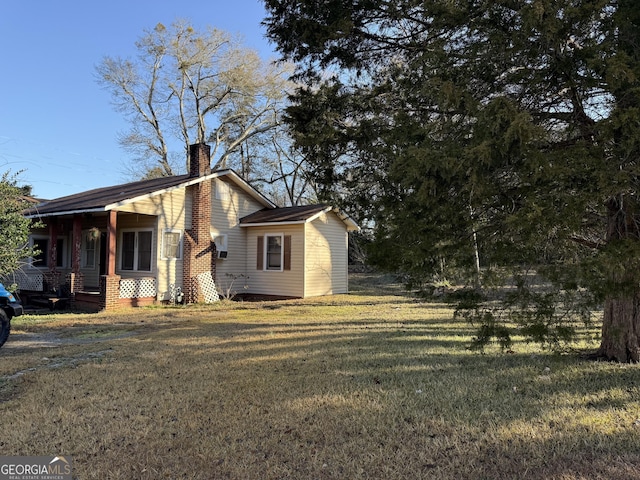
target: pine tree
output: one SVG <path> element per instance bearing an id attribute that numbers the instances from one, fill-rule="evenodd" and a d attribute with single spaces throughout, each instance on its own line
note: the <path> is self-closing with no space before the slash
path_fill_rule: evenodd
<path id="1" fill-rule="evenodd" d="M 533 338 L 552 341 L 566 337 L 572 327 L 564 322 L 566 308 L 604 305 L 602 341 L 598 355 L 623 362 L 640 360 L 640 210 L 638 199 L 640 136 L 639 58 L 640 7 L 630 0 L 513 0 L 453 2 L 448 1 L 382 0 L 313 2 L 305 0 L 266 0 L 268 33 L 283 55 L 297 64 L 297 79 L 301 84 L 287 117 L 313 166 L 314 181 L 324 186 L 323 195 L 342 202 L 364 225 L 373 225 L 373 259 L 381 266 L 407 274 L 413 285 L 421 286 L 438 274 L 454 271 L 476 277 L 476 258 L 482 259 L 483 272 L 513 268 L 519 295 L 505 297 L 503 305 Z M 523 273 L 532 267 L 555 285 L 546 291 L 528 289 Z M 479 311 L 486 320 L 485 333 L 507 335 L 494 325 L 496 314 Z M 575 297 L 589 302 L 573 304 Z"/>

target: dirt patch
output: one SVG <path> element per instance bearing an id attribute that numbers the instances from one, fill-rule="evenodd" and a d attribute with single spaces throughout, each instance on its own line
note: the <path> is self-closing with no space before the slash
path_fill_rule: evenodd
<path id="1" fill-rule="evenodd" d="M 51 358 L 47 354 L 31 364 L 28 368 L 24 368 L 7 375 L 0 376 L 0 385 L 4 382 L 14 380 L 26 374 L 44 369 L 54 369 L 66 367 L 72 367 L 82 363 L 99 360 L 113 350 L 109 348 L 99 351 L 85 351 L 69 356 L 54 353 L 56 348 L 68 346 L 97 344 L 106 341 L 119 339 L 135 335 L 137 331 L 117 331 L 109 329 L 103 329 L 97 330 L 92 329 L 79 332 L 72 336 L 59 334 L 55 332 L 35 333 L 24 332 L 12 333 L 2 349 L 8 353 L 33 355 L 29 352 L 39 349 L 48 349 L 51 353 Z"/>
<path id="2" fill-rule="evenodd" d="M 2 349 L 50 348 L 69 345 L 74 345 L 89 344 L 128 337 L 137 334 L 133 331 L 125 332 L 86 332 L 80 335 L 74 336 L 63 336 L 54 332 L 38 333 L 12 333 Z"/>
<path id="3" fill-rule="evenodd" d="M 93 352 L 89 352 L 70 357 L 66 357 L 51 359 L 47 357 L 42 357 L 38 366 L 31 367 L 0 378 L 3 380 L 14 380 L 28 373 L 43 369 L 53 369 L 72 366 L 89 361 L 103 358 L 103 357 L 112 350 L 103 350 L 105 351 Z"/>

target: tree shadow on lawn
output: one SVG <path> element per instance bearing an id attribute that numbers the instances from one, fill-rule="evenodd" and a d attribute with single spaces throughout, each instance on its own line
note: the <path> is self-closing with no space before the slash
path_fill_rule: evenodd
<path id="1" fill-rule="evenodd" d="M 639 400 L 640 371 L 635 367 L 585 362 L 576 357 L 547 354 L 484 355 L 465 351 L 465 328 L 455 329 L 447 334 L 462 339 L 439 339 L 436 331 L 415 321 L 409 334 L 389 325 L 332 321 L 301 323 L 288 327 L 274 322 L 262 325 L 235 323 L 226 326 L 224 336 L 216 334 L 217 324 L 205 324 L 200 332 L 175 330 L 165 340 L 167 349 L 185 342 L 191 347 L 180 349 L 183 382 L 195 381 L 218 385 L 219 395 L 225 395 L 225 382 L 234 391 L 234 412 L 219 412 L 233 417 L 232 423 L 242 423 L 242 443 L 251 450 L 263 453 L 282 466 L 291 462 L 286 455 L 301 448 L 321 450 L 333 458 L 352 457 L 366 477 L 377 478 L 386 470 L 387 478 L 420 477 L 432 473 L 434 478 L 639 478 L 638 430 L 632 410 Z M 382 457 L 393 457 L 394 466 L 383 466 Z M 236 450 L 237 461 L 246 461 L 245 453 Z M 280 437 L 280 448 L 272 444 L 270 436 Z M 202 375 L 188 366 L 206 366 Z M 349 471 L 333 471 L 335 479 Z M 262 439 L 262 446 L 249 438 Z"/>
<path id="2" fill-rule="evenodd" d="M 135 336 L 106 342 L 112 349 L 104 362 L 86 365 L 86 370 L 96 370 L 109 388 L 84 380 L 79 388 L 75 369 L 57 371 L 59 388 L 69 385 L 69 396 L 59 402 L 79 412 L 76 425 L 69 426 L 71 442 L 84 442 L 82 447 L 69 447 L 79 464 L 91 465 L 97 456 L 123 470 L 113 478 L 147 478 L 134 468 L 138 458 L 149 472 L 161 471 L 168 457 L 180 455 L 178 478 L 191 472 L 207 472 L 193 478 L 324 478 L 492 478 L 576 478 L 640 478 L 638 410 L 640 371 L 634 366 L 586 362 L 576 357 L 544 353 L 508 354 L 479 354 L 466 349 L 473 329 L 464 323 L 442 319 L 387 320 L 381 312 L 354 319 L 347 316 L 308 321 L 304 305 L 294 320 L 280 317 L 279 311 L 257 312 L 258 320 L 249 322 L 226 318 L 225 312 L 214 318 L 204 310 L 202 320 L 192 318 L 182 323 L 178 316 L 157 327 L 145 325 Z M 92 415 L 101 416 L 112 415 L 107 434 L 83 439 Z M 56 437 L 59 405 L 38 428 L 52 439 Z M 75 405 L 75 396 L 90 398 L 93 414 Z M 150 451 L 167 453 L 159 456 L 149 455 Z M 20 388 L 40 388 L 27 383 Z"/>

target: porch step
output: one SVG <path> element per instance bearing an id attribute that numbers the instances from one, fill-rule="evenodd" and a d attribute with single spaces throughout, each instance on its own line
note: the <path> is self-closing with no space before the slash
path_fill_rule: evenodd
<path id="1" fill-rule="evenodd" d="M 44 295 L 42 296 L 29 296 L 28 302 L 30 305 L 42 307 L 47 307 L 51 310 L 59 309 L 60 310 L 64 309 L 67 307 L 69 299 L 68 297 L 61 297 L 50 295 Z"/>
<path id="2" fill-rule="evenodd" d="M 75 303 L 76 309 L 82 310 L 95 311 L 100 311 L 100 292 L 96 291 L 77 291 L 75 294 Z"/>

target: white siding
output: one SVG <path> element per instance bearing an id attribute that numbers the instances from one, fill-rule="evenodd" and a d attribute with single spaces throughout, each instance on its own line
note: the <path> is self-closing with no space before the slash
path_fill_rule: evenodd
<path id="1" fill-rule="evenodd" d="M 153 215 L 164 218 L 164 222 L 171 228 L 178 228 L 178 222 L 183 225 L 186 217 L 185 212 L 185 189 L 179 189 L 163 194 L 155 196 L 116 208 L 120 212 L 125 212 L 149 215 Z"/>
<path id="2" fill-rule="evenodd" d="M 251 275 L 247 269 L 252 265 L 247 263 L 247 229 L 239 227 L 239 219 L 264 208 L 261 204 L 251 198 L 239 188 L 233 184 L 219 178 L 213 180 L 212 189 L 212 229 L 218 233 L 227 235 L 227 249 L 228 255 L 226 259 L 217 259 L 216 264 L 216 283 L 219 290 L 225 291 L 234 277 Z M 243 293 L 244 278 L 238 278 L 233 285 L 233 289 L 239 293 Z M 220 198 L 219 192 L 223 184 L 225 185 L 223 193 L 226 193 L 225 198 Z"/>
<path id="3" fill-rule="evenodd" d="M 116 273 L 124 278 L 145 277 L 156 277 L 158 300 L 169 299 L 169 285 L 174 284 L 182 287 L 183 259 L 162 259 L 162 246 L 163 234 L 165 230 L 176 230 L 182 232 L 182 249 L 184 249 L 184 234 L 188 217 L 187 208 L 191 204 L 186 201 L 186 189 L 179 189 L 171 192 L 155 196 L 126 206 L 119 212 L 131 212 L 132 216 L 120 213 L 118 217 L 118 231 L 124 229 L 153 227 L 153 240 L 154 250 L 152 272 L 141 272 L 119 271 L 120 257 L 117 257 L 117 268 Z M 119 233 L 117 242 L 122 241 Z"/>
<path id="4" fill-rule="evenodd" d="M 186 209 L 186 189 L 182 189 L 162 195 L 162 207 L 158 219 L 158 234 L 156 240 L 157 256 L 157 284 L 158 299 L 167 301 L 170 297 L 169 287 L 172 284 L 182 287 L 183 281 L 183 270 L 184 236 L 186 228 L 186 221 L 188 215 Z M 181 254 L 180 259 L 162 259 L 162 248 L 163 234 L 165 230 L 172 230 L 179 231 L 182 237 Z"/>
<path id="5" fill-rule="evenodd" d="M 305 296 L 314 296 L 344 293 L 348 293 L 348 237 L 345 225 L 332 211 L 322 215 L 310 223 L 306 224 L 306 232 L 305 255 L 306 260 L 305 279 Z"/>
<path id="6" fill-rule="evenodd" d="M 247 228 L 247 271 L 249 278 L 247 293 L 299 297 L 304 297 L 304 225 L 295 225 L 283 226 L 275 225 L 271 227 L 253 227 Z M 282 234 L 291 236 L 291 271 L 266 271 L 257 269 L 257 238 L 267 234 Z"/>

